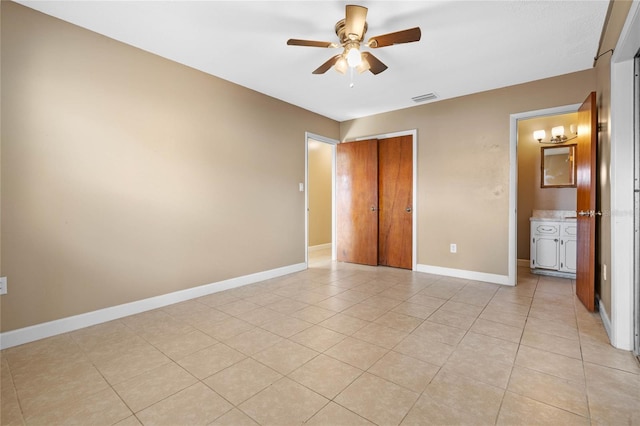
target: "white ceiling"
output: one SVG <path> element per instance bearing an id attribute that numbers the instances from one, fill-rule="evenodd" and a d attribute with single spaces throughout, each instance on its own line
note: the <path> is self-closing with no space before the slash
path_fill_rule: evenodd
<path id="1" fill-rule="evenodd" d="M 434 92 L 440 100 L 592 68 L 608 6 L 608 0 L 564 1 L 339 1 L 107 1 L 67 0 L 21 1 L 19 3 L 112 38 L 331 118 L 340 121 L 413 106 L 412 97 Z M 337 41 L 333 25 L 343 17 L 345 4 L 358 4 L 369 8 L 367 19 L 369 29 L 365 38 L 418 26 L 422 29 L 422 41 L 370 50 L 390 68 L 376 76 L 368 72 L 354 75 L 354 88 L 349 87 L 349 75 L 339 74 L 332 69 L 323 75 L 311 75 L 314 69 L 341 50 L 293 46 L 286 46 L 287 39 L 296 38 L 325 41 Z"/>

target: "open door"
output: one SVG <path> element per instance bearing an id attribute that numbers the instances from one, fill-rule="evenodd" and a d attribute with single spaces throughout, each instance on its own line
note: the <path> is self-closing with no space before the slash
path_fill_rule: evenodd
<path id="1" fill-rule="evenodd" d="M 378 265 L 378 143 L 377 139 L 363 141 L 337 144 L 336 175 L 336 195 L 337 261 L 371 265 Z"/>
<path id="2" fill-rule="evenodd" d="M 597 125 L 596 92 L 592 92 L 578 110 L 578 136 L 576 160 L 577 174 L 577 255 L 576 294 L 579 299 L 589 311 L 595 311 L 595 258 L 596 236 L 596 216 L 600 214 L 596 212 L 596 159 Z"/>

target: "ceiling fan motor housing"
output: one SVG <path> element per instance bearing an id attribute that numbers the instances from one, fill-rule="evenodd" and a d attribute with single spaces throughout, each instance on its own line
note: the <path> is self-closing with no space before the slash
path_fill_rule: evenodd
<path id="1" fill-rule="evenodd" d="M 346 19 L 341 19 L 336 23 L 335 28 L 335 32 L 339 39 L 342 45 L 346 44 L 350 41 L 355 41 L 362 42 L 366 33 L 368 28 L 368 25 L 365 21 L 363 30 L 362 35 L 359 39 L 357 34 L 346 34 Z"/>

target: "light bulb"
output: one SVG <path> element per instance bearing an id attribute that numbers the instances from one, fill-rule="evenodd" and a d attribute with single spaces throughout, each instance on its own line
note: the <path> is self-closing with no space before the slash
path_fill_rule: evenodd
<path id="1" fill-rule="evenodd" d="M 351 67 L 355 67 L 359 66 L 362 61 L 361 55 L 359 50 L 355 47 L 352 47 L 347 54 L 347 62 L 350 68 Z"/>
<path id="2" fill-rule="evenodd" d="M 536 140 L 540 141 L 546 137 L 546 134 L 545 130 L 537 130 L 533 132 L 533 136 Z"/>
<path id="3" fill-rule="evenodd" d="M 555 138 L 564 136 L 565 130 L 564 131 L 564 126 L 556 126 L 558 127 L 553 127 L 551 131 L 552 133 L 552 137 L 554 137 Z"/>
<path id="4" fill-rule="evenodd" d="M 365 57 L 362 57 L 361 63 L 356 67 L 356 69 L 358 73 L 362 73 L 370 69 L 370 65 L 368 61 Z"/>
<path id="5" fill-rule="evenodd" d="M 347 61 L 344 57 L 340 57 L 336 63 L 334 67 L 336 71 L 342 74 L 346 74 L 345 73 L 348 68 L 348 64 Z"/>

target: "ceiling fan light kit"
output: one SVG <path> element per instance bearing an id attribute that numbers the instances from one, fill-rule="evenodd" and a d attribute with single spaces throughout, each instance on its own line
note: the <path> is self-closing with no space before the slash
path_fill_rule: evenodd
<path id="1" fill-rule="evenodd" d="M 340 43 L 295 39 L 287 40 L 287 45 L 329 48 L 343 47 L 343 52 L 332 57 L 312 72 L 314 74 L 323 74 L 332 67 L 341 74 L 345 74 L 347 70 L 355 71 L 362 73 L 368 70 L 375 75 L 385 71 L 388 67 L 371 53 L 360 49 L 363 45 L 372 49 L 399 44 L 419 41 L 421 37 L 421 31 L 419 27 L 409 29 L 373 37 L 363 44 L 363 42 L 368 26 L 366 19 L 368 9 L 362 6 L 354 5 L 347 5 L 345 9 L 345 18 L 337 22 L 335 26 L 335 31 Z"/>

